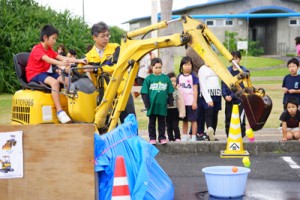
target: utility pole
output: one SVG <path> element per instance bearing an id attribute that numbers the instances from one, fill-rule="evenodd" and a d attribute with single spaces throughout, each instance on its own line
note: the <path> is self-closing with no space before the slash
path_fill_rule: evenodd
<path id="1" fill-rule="evenodd" d="M 159 52 L 160 55 L 158 56 L 162 59 L 163 65 L 163 73 L 166 74 L 170 72 L 174 71 L 174 47 L 170 47 L 168 48 L 160 49 Z M 172 12 L 173 0 L 160 0 L 161 16 L 161 20 L 164 21 L 162 20 L 170 21 L 172 18 Z M 174 30 L 174 24 L 172 24 L 167 27 L 169 28 L 161 29 L 159 33 L 160 35 L 161 36 L 165 36 L 173 34 Z"/>
<path id="2" fill-rule="evenodd" d="M 84 0 L 82 0 L 82 9 L 83 21 L 85 21 L 85 17 L 84 8 Z"/>
<path id="3" fill-rule="evenodd" d="M 158 5 L 157 0 L 150 0 L 151 2 L 151 24 L 155 24 L 159 21 L 157 19 L 158 11 Z M 153 38 L 157 38 L 158 36 L 158 31 L 156 30 L 151 32 L 151 37 Z M 153 52 L 154 52 L 157 57 L 158 55 L 158 50 L 154 50 Z"/>

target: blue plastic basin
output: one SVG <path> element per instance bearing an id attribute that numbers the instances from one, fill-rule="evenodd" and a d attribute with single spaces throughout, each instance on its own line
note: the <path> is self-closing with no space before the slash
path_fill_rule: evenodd
<path id="1" fill-rule="evenodd" d="M 232 168 L 236 166 L 213 166 L 211 167 L 207 167 L 202 169 L 202 171 L 205 175 L 205 177 L 208 189 L 208 193 L 213 196 L 221 198 L 234 198 L 242 196 L 244 194 L 247 180 L 248 174 L 251 170 L 249 168 L 241 167 L 236 167 L 238 168 L 237 172 L 233 172 Z"/>

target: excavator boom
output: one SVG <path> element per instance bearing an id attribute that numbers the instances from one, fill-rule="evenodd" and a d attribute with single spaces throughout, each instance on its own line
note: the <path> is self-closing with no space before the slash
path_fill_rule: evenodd
<path id="1" fill-rule="evenodd" d="M 266 121 L 272 109 L 272 100 L 265 94 L 263 89 L 256 90 L 252 85 L 248 74 L 244 74 L 240 69 L 240 75 L 233 77 L 219 59 L 215 51 L 213 50 L 212 45 L 216 47 L 225 58 L 230 62 L 234 59 L 224 46 L 208 28 L 206 25 L 188 16 L 184 15 L 180 18 L 169 22 L 165 21 L 152 25 L 127 33 L 124 37 L 121 44 L 121 50 L 116 69 L 113 74 L 110 82 L 101 103 L 96 109 L 96 113 L 94 122 L 99 129 L 105 128 L 109 131 L 116 127 L 120 113 L 124 110 L 129 97 L 130 92 L 137 74 L 140 60 L 144 55 L 153 50 L 162 48 L 188 45 L 194 49 L 197 53 L 213 70 L 226 85 L 240 97 L 245 109 L 250 125 L 253 130 L 258 130 L 262 128 Z M 175 21 L 181 21 L 183 26 L 183 34 L 178 33 L 167 36 L 147 39 L 133 39 L 139 36 L 144 35 L 154 30 L 166 28 L 168 24 Z M 129 71 L 129 77 L 123 92 L 116 97 L 118 88 L 126 71 Z M 109 119 L 107 124 L 107 114 L 110 113 Z M 240 87 L 243 82 L 244 88 Z"/>

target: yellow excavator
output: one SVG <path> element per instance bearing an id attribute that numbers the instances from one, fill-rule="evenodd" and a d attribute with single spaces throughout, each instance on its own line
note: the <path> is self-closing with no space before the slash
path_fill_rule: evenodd
<path id="1" fill-rule="evenodd" d="M 3 150 L 12 150 L 10 149 L 14 146 L 16 146 L 17 142 L 15 139 L 15 135 L 11 135 L 11 138 L 6 141 L 6 142 L 2 147 Z"/>
<path id="2" fill-rule="evenodd" d="M 234 61 L 232 56 L 205 24 L 186 15 L 181 16 L 183 17 L 170 21 L 164 21 L 133 31 L 126 33 L 122 39 L 118 61 L 104 94 L 99 94 L 97 89 L 87 77 L 83 76 L 78 76 L 78 71 L 85 68 L 72 68 L 69 73 L 70 84 L 61 95 L 61 101 L 63 108 L 67 111 L 74 122 L 85 123 L 94 123 L 98 130 L 105 132 L 109 131 L 116 127 L 121 112 L 125 109 L 139 66 L 139 62 L 144 55 L 153 50 L 163 48 L 181 46 L 189 46 L 194 49 L 207 65 L 209 65 L 219 77 L 241 100 L 250 125 L 253 130 L 258 130 L 263 127 L 272 109 L 272 101 L 262 88 L 257 89 L 252 86 L 250 79 L 249 74 L 242 71 Z M 59 123 L 57 119 L 54 105 L 49 90 L 35 83 L 26 83 L 24 76 L 24 71 L 29 53 L 22 53 L 15 55 L 14 60 L 18 77 L 24 88 L 16 92 L 13 98 L 12 105 L 12 124 L 36 124 Z M 155 38 L 144 39 L 144 36 L 153 31 L 167 27 L 170 23 L 174 23 L 180 21 L 183 27 L 183 32 Z M 231 63 L 235 64 L 239 69 L 241 73 L 237 76 L 233 77 L 219 59 L 212 46 L 216 47 L 221 54 Z M 125 73 L 129 73 L 123 92 L 119 93 L 117 91 L 123 78 Z M 103 95 L 101 102 L 96 103 L 99 95 Z M 244 88 L 240 87 L 243 82 Z"/>
<path id="3" fill-rule="evenodd" d="M 0 159 L 0 163 L 2 164 L 2 169 L 1 167 L 0 172 L 9 173 L 7 172 L 12 172 L 15 170 L 11 168 L 11 166 L 10 157 L 8 156 L 3 156 L 4 160 L 4 161 Z"/>

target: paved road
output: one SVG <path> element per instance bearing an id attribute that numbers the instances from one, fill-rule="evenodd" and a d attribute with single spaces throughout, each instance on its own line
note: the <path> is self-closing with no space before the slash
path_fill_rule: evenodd
<path id="1" fill-rule="evenodd" d="M 245 195 L 242 197 L 236 199 L 251 200 L 300 200 L 300 153 L 293 153 L 291 154 L 267 154 L 255 155 L 250 157 L 251 163 L 251 172 L 249 173 Z M 198 155 L 192 154 L 176 154 L 178 155 L 160 153 L 156 158 L 156 159 L 171 179 L 175 188 L 175 200 L 189 200 L 200 199 L 204 200 L 208 199 L 211 200 L 216 199 L 208 194 L 205 177 L 201 170 L 205 167 L 212 166 L 243 166 L 241 159 L 228 159 L 220 158 L 218 154 L 211 153 Z M 293 160 L 294 165 L 291 164 Z"/>

